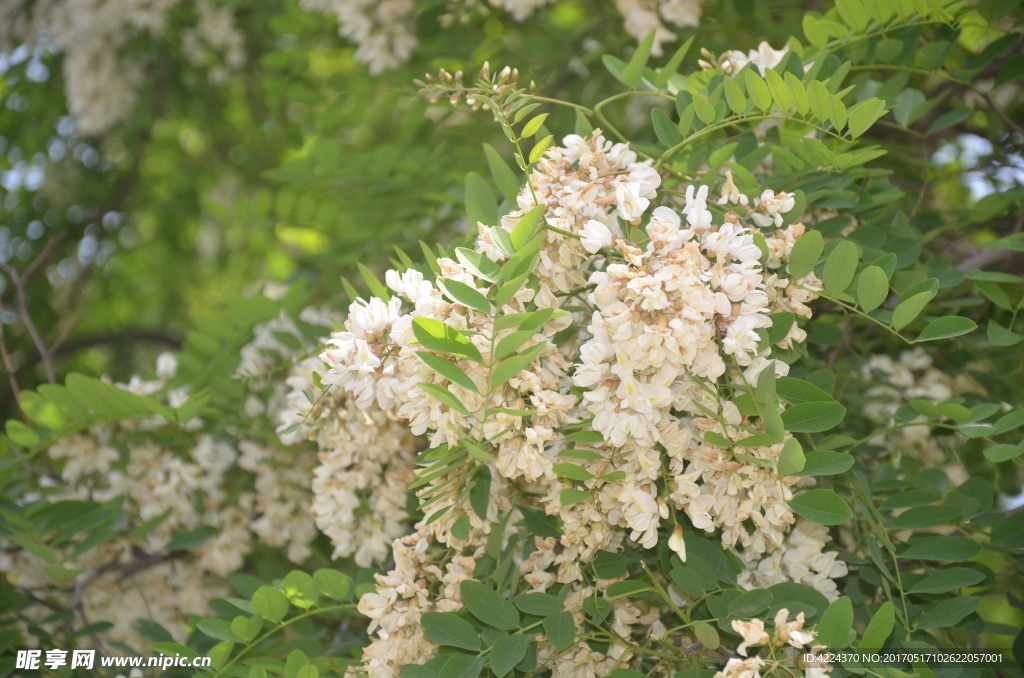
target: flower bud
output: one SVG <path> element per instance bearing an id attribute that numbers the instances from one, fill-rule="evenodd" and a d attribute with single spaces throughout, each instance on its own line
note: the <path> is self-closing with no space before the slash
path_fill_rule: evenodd
<path id="1" fill-rule="evenodd" d="M 683 537 L 683 530 L 681 525 L 677 524 L 674 529 L 673 533 L 668 541 L 669 548 L 677 554 L 682 562 L 686 563 L 686 549 Z"/>

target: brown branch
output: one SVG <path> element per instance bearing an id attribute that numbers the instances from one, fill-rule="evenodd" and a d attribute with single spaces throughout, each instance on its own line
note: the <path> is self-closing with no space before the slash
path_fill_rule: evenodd
<path id="1" fill-rule="evenodd" d="M 842 341 L 834 350 L 830 356 L 827 364 L 827 368 L 831 369 L 839 356 L 850 343 L 853 330 L 855 324 L 856 318 L 851 316 L 847 321 L 844 331 L 844 336 Z"/>
<path id="2" fill-rule="evenodd" d="M 2 358 L 3 365 L 8 377 L 9 382 L 16 405 L 22 418 L 25 423 L 29 421 L 20 404 L 20 388 L 14 373 L 13 364 L 7 349 L 3 326 L 2 318 L 0 318 L 0 358 Z"/>
<path id="3" fill-rule="evenodd" d="M 62 231 L 48 241 L 37 257 L 33 260 L 21 275 L 22 280 L 26 281 L 30 278 L 44 265 L 58 245 L 62 244 L 69 237 L 67 231 Z"/>
<path id="4" fill-rule="evenodd" d="M 927 145 L 922 141 L 921 147 L 924 152 L 924 180 L 922 185 L 916 202 L 908 218 L 908 221 L 913 220 L 923 203 L 929 184 L 929 150 Z"/>
<path id="5" fill-rule="evenodd" d="M 18 305 L 18 312 L 43 362 L 48 381 L 52 384 L 56 382 L 50 353 L 38 331 L 28 312 L 23 279 L 16 269 L 5 263 L 0 262 L 0 269 L 9 276 L 14 284 Z"/>
<path id="6" fill-rule="evenodd" d="M 1024 129 L 1005 114 L 993 101 L 989 93 L 980 90 L 976 88 L 972 87 L 973 90 L 983 98 L 990 108 L 1008 128 L 1013 130 L 1024 137 Z"/>
<path id="7" fill-rule="evenodd" d="M 978 252 L 962 262 L 956 268 L 963 271 L 968 271 L 976 269 L 982 269 L 993 264 L 1009 260 L 1014 255 L 1018 253 L 1016 250 L 986 250 Z M 1021 212 L 1011 231 L 1006 237 L 1019 233 L 1024 229 L 1024 211 Z"/>
<path id="8" fill-rule="evenodd" d="M 67 341 L 66 331 L 55 341 L 50 351 L 52 357 L 72 354 L 83 349 L 115 343 L 122 341 L 141 342 L 146 342 L 164 345 L 176 350 L 181 349 L 182 341 L 174 336 L 154 331 L 138 330 L 126 330 L 122 332 L 83 338 L 72 341 Z M 34 365 L 39 360 L 38 356 L 34 356 L 35 362 L 29 363 Z"/>

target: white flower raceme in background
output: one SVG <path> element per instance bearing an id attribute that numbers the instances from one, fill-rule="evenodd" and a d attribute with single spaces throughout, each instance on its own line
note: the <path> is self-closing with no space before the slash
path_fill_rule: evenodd
<path id="1" fill-rule="evenodd" d="M 135 102 L 135 90 L 143 81 L 143 63 L 123 58 L 118 52 L 132 39 L 141 34 L 160 35 L 166 28 L 169 14 L 183 0 L 47 0 L 40 2 L 21 0 L 1 0 L 0 5 L 0 55 L 20 44 L 34 45 L 42 38 L 56 51 L 64 54 L 63 67 L 68 108 L 82 134 L 100 134 L 126 116 Z M 211 80 L 223 80 L 224 69 L 240 67 L 244 63 L 243 38 L 234 23 L 233 8 L 202 0 L 197 3 L 199 22 L 183 33 L 183 46 L 188 57 L 198 64 L 203 63 L 202 53 L 209 50 L 223 55 L 223 64 L 210 69 Z"/>
<path id="2" fill-rule="evenodd" d="M 209 600 L 230 595 L 230 590 L 219 582 L 241 570 L 255 542 L 282 550 L 293 563 L 300 564 L 308 559 L 317 533 L 310 486 L 315 460 L 279 444 L 206 432 L 199 417 L 187 423 L 172 442 L 160 437 L 175 427 L 157 416 L 96 427 L 58 439 L 47 452 L 63 483 L 45 495 L 48 502 L 77 501 L 106 502 L 124 496 L 122 508 L 132 530 L 64 563 L 70 569 L 82 569 L 80 599 L 87 618 L 107 620 L 115 625 L 104 637 L 143 651 L 150 643 L 140 635 L 134 622 L 140 618 L 154 621 L 183 643 L 189 615 L 207 615 Z M 271 364 L 299 353 L 293 346 L 310 342 L 290 319 L 280 318 L 256 327 L 254 340 L 241 349 L 243 370 L 252 387 L 244 414 L 255 421 L 269 414 L 275 420 L 287 390 L 283 372 L 274 380 L 269 376 Z M 0 571 L 16 586 L 29 590 L 55 587 L 43 561 L 15 544 L 0 540 Z M 176 358 L 164 353 L 156 359 L 156 381 L 135 376 L 119 387 L 142 396 L 161 393 L 179 370 Z M 196 547 L 167 553 L 166 547 L 176 535 L 195 530 L 210 530 L 214 533 Z M 26 612 L 35 623 L 50 626 L 51 609 L 37 605 Z M 312 327 L 325 325 L 329 313 L 308 309 L 299 315 Z M 174 390 L 167 393 L 168 403 L 177 407 L 189 399 L 186 391 Z M 75 590 L 57 588 L 54 603 L 71 603 Z M 147 521 L 155 521 L 144 535 L 132 541 L 129 534 Z M 406 478 L 395 492 L 404 507 Z M 293 335 L 294 341 L 282 342 L 283 332 Z M 71 556 L 71 547 L 64 547 L 62 556 Z M 385 552 L 392 534 L 383 540 Z"/>
<path id="3" fill-rule="evenodd" d="M 862 364 L 861 377 L 871 385 L 865 391 L 867 402 L 863 410 L 867 417 L 887 427 L 894 425 L 896 412 L 912 400 L 921 399 L 937 404 L 948 400 L 959 394 L 983 391 L 978 384 L 966 374 L 954 377 L 934 367 L 932 359 L 921 347 L 901 352 L 897 359 L 887 355 L 872 355 Z M 874 437 L 870 443 L 889 449 L 895 453 L 908 455 L 929 465 L 940 465 L 957 486 L 969 477 L 957 454 L 957 450 L 967 439 L 961 434 L 937 437 L 932 434 L 925 415 L 918 415 L 914 421 L 921 423 Z"/>
<path id="4" fill-rule="evenodd" d="M 19 45 L 35 46 L 40 39 L 62 55 L 68 108 L 82 134 L 101 134 L 128 115 L 136 100 L 136 90 L 144 83 L 145 63 L 124 57 L 118 52 L 137 35 L 161 36 L 166 29 L 171 12 L 188 0 L 42 0 L 0 0 L 0 54 L 6 54 Z M 338 34 L 356 46 L 356 57 L 375 76 L 408 62 L 420 43 L 416 35 L 418 15 L 427 4 L 411 0 L 299 0 L 301 9 L 334 18 L 338 23 Z M 196 67 L 208 67 L 208 78 L 217 84 L 225 81 L 229 72 L 245 65 L 244 37 L 236 25 L 234 8 L 206 0 L 194 1 L 198 21 L 180 32 L 181 48 L 186 58 Z M 704 0 L 614 0 L 627 33 L 638 41 L 656 31 L 652 54 L 661 56 L 664 43 L 677 40 L 669 27 L 688 28 L 699 26 Z M 449 12 L 442 17 L 442 25 L 449 25 L 453 17 L 468 17 L 470 11 L 500 9 L 520 23 L 553 0 L 489 0 L 489 4 L 467 0 L 451 0 Z"/>
<path id="5" fill-rule="evenodd" d="M 357 45 L 356 58 L 367 64 L 371 74 L 377 74 L 395 68 L 409 59 L 418 44 L 415 34 L 416 7 L 413 0 L 300 0 L 300 4 L 305 10 L 334 16 L 339 22 L 338 34 Z"/>
<path id="6" fill-rule="evenodd" d="M 356 58 L 367 65 L 371 73 L 376 74 L 393 69 L 409 60 L 418 45 L 416 34 L 417 15 L 424 8 L 412 0 L 300 0 L 304 9 L 337 17 L 339 24 L 339 34 L 357 46 Z M 663 44 L 677 40 L 669 27 L 690 28 L 699 26 L 704 0 L 615 0 L 615 5 L 621 15 L 625 31 L 636 40 L 642 40 L 652 31 L 656 32 L 652 52 L 656 56 L 663 54 Z M 504 11 L 516 22 L 526 21 L 540 8 L 552 4 L 552 0 L 464 0 L 449 0 L 448 12 L 441 16 L 442 27 L 466 21 L 472 11 L 491 14 L 492 8 Z"/>

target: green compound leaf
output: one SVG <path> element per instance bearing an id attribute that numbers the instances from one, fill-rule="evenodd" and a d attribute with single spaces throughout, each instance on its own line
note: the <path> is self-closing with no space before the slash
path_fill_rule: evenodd
<path id="1" fill-rule="evenodd" d="M 786 430 L 793 432 L 820 432 L 828 430 L 836 426 L 845 418 L 846 408 L 837 402 L 809 402 L 795 405 L 782 412 L 782 419 Z"/>
<path id="2" fill-rule="evenodd" d="M 857 300 L 864 312 L 869 313 L 879 307 L 887 299 L 889 292 L 889 281 L 883 269 L 878 266 L 869 266 L 862 271 L 857 286 Z"/>
<path id="3" fill-rule="evenodd" d="M 945 600 L 927 608 L 917 628 L 921 629 L 944 628 L 955 626 L 968 615 L 976 611 L 984 599 L 975 595 L 966 597 L 956 597 Z"/>
<path id="4" fill-rule="evenodd" d="M 547 639 L 556 649 L 560 651 L 569 647 L 574 641 L 576 632 L 574 619 L 571 612 L 565 611 L 545 618 L 542 625 Z"/>
<path id="5" fill-rule="evenodd" d="M 747 90 L 747 94 L 756 107 L 764 111 L 771 109 L 773 102 L 770 90 L 768 86 L 754 68 L 749 68 L 744 71 L 745 82 Z"/>
<path id="6" fill-rule="evenodd" d="M 945 505 L 941 506 L 923 506 L 912 508 L 901 514 L 892 521 L 892 529 L 898 530 L 907 529 L 921 529 L 945 524 L 954 520 L 962 514 L 962 510 L 957 507 Z"/>
<path id="7" fill-rule="evenodd" d="M 831 604 L 822 616 L 817 628 L 818 636 L 817 640 L 832 649 L 843 647 L 853 627 L 854 613 L 852 602 L 849 597 L 844 596 L 839 598 Z"/>
<path id="8" fill-rule="evenodd" d="M 880 118 L 886 113 L 885 102 L 880 99 L 874 98 L 860 102 L 848 111 L 848 122 L 850 135 L 856 139 L 862 135 Z"/>
<path id="9" fill-rule="evenodd" d="M 464 654 L 451 654 L 447 660 L 441 668 L 437 678 L 477 678 L 480 674 L 486 662 L 486 657 Z"/>
<path id="10" fill-rule="evenodd" d="M 471 580 L 467 580 L 460 583 L 460 591 L 467 607 L 471 613 L 481 621 L 502 630 L 512 630 L 518 627 L 520 619 L 515 607 L 494 590 L 479 582 Z"/>
<path id="11" fill-rule="evenodd" d="M 776 388 L 780 398 L 793 405 L 797 405 L 805 403 L 836 403 L 835 399 L 826 392 L 808 381 L 784 376 L 776 381 Z"/>
<path id="12" fill-rule="evenodd" d="M 561 612 L 563 609 L 563 603 L 558 597 L 545 593 L 535 592 L 521 594 L 515 597 L 513 601 L 516 607 L 523 612 L 527 614 L 544 617 Z"/>
<path id="13" fill-rule="evenodd" d="M 498 226 L 498 206 L 491 187 L 482 176 L 475 172 L 470 172 L 466 175 L 465 184 L 465 205 L 467 213 L 474 230 L 477 223 L 482 223 L 488 226 Z"/>
<path id="14" fill-rule="evenodd" d="M 521 137 L 524 138 L 534 136 L 541 128 L 548 116 L 547 112 L 536 116 L 525 124 L 521 132 Z"/>
<path id="15" fill-rule="evenodd" d="M 824 242 L 820 232 L 816 231 L 808 231 L 796 241 L 792 249 L 788 265 L 790 275 L 792 279 L 799 280 L 811 272 L 817 264 L 824 248 Z"/>
<path id="16" fill-rule="evenodd" d="M 714 107 L 707 98 L 700 95 L 695 95 L 693 99 L 694 110 L 698 119 L 706 125 L 711 124 L 714 120 L 717 114 Z"/>
<path id="17" fill-rule="evenodd" d="M 828 476 L 842 474 L 851 468 L 855 462 L 854 457 L 849 454 L 826 450 L 816 450 L 807 454 L 805 464 L 799 475 L 810 476 Z"/>
<path id="18" fill-rule="evenodd" d="M 444 387 L 437 384 L 423 383 L 422 382 L 415 385 L 420 388 L 445 405 L 469 417 L 470 412 L 458 398 Z"/>
<path id="19" fill-rule="evenodd" d="M 983 546 L 967 537 L 943 536 L 928 537 L 915 542 L 905 551 L 899 557 L 905 559 L 931 560 L 947 562 L 958 562 L 971 559 L 981 552 Z"/>
<path id="20" fill-rule="evenodd" d="M 285 595 L 291 603 L 303 609 L 308 609 L 317 603 L 318 591 L 314 578 L 310 575 L 298 569 L 287 574 L 282 583 Z"/>
<path id="21" fill-rule="evenodd" d="M 914 295 L 906 299 L 901 298 L 893 313 L 892 321 L 892 325 L 897 331 L 911 323 L 922 311 L 934 295 L 930 292 L 925 291 Z"/>
<path id="22" fill-rule="evenodd" d="M 580 502 L 589 500 L 592 496 L 591 492 L 568 488 L 562 490 L 559 495 L 559 499 L 560 505 L 564 507 L 573 505 Z"/>
<path id="23" fill-rule="evenodd" d="M 578 465 L 572 463 L 565 462 L 554 465 L 553 471 L 560 476 L 574 480 L 585 481 L 593 478 L 593 475 L 585 469 Z"/>
<path id="24" fill-rule="evenodd" d="M 422 615 L 420 620 L 427 638 L 436 644 L 450 646 L 475 651 L 480 650 L 480 641 L 476 632 L 469 623 L 454 613 L 429 612 Z"/>
<path id="25" fill-rule="evenodd" d="M 868 623 L 858 647 L 859 649 L 875 651 L 880 648 L 886 647 L 885 642 L 895 626 L 895 607 L 891 601 L 887 601 L 879 609 Z"/>
<path id="26" fill-rule="evenodd" d="M 503 385 L 530 365 L 533 361 L 547 346 L 547 342 L 540 342 L 519 354 L 508 358 L 502 361 L 494 370 L 491 377 L 491 388 L 496 389 Z"/>
<path id="27" fill-rule="evenodd" d="M 654 83 L 657 89 L 661 89 L 665 87 L 672 75 L 676 73 L 683 60 L 687 54 L 693 43 L 695 36 L 691 36 L 679 47 L 665 66 L 660 69 Z"/>
<path id="28" fill-rule="evenodd" d="M 349 596 L 353 589 L 353 584 L 350 578 L 338 571 L 327 569 L 320 569 L 315 572 L 313 576 L 315 582 L 320 593 L 326 597 L 339 602 L 346 600 Z"/>
<path id="29" fill-rule="evenodd" d="M 823 272 L 824 291 L 831 296 L 835 296 L 843 292 L 850 286 L 855 274 L 859 258 L 859 251 L 856 245 L 848 241 L 844 241 L 835 247 L 826 260 Z"/>
<path id="30" fill-rule="evenodd" d="M 932 321 L 921 333 L 917 339 L 918 342 L 945 339 L 966 334 L 977 328 L 977 324 L 971 319 L 958 316 L 945 316 Z"/>
<path id="31" fill-rule="evenodd" d="M 650 55 L 651 50 L 655 39 L 656 31 L 652 30 L 639 45 L 631 58 L 623 70 L 620 78 L 623 83 L 630 87 L 636 87 L 640 81 Z"/>
<path id="32" fill-rule="evenodd" d="M 847 503 L 833 491 L 824 489 L 814 489 L 795 497 L 789 504 L 798 515 L 814 523 L 828 526 L 841 524 L 850 519 L 853 514 L 851 509 Z"/>
<path id="33" fill-rule="evenodd" d="M 262 586 L 252 596 L 252 606 L 255 612 L 265 619 L 269 620 L 276 623 L 282 621 L 287 613 L 289 608 L 289 603 L 287 598 L 284 593 L 277 589 L 269 586 Z"/>
<path id="34" fill-rule="evenodd" d="M 981 572 L 972 568 L 954 567 L 938 571 L 918 582 L 910 589 L 909 593 L 924 593 L 933 594 L 946 593 L 958 589 L 972 586 L 983 580 L 985 575 Z"/>
<path id="35" fill-rule="evenodd" d="M 510 672 L 525 657 L 529 643 L 529 638 L 521 633 L 500 637 L 493 645 L 490 656 L 490 668 L 497 678 L 502 678 Z"/>
<path id="36" fill-rule="evenodd" d="M 468 338 L 447 324 L 432 318 L 418 317 L 413 320 L 413 331 L 416 338 L 423 347 L 430 350 L 462 358 L 466 358 L 479 363 L 483 362 L 479 351 Z"/>
<path id="37" fill-rule="evenodd" d="M 724 88 L 727 103 L 732 111 L 736 114 L 742 114 L 746 108 L 747 102 L 746 97 L 741 88 L 734 79 L 726 77 L 724 81 Z"/>
<path id="38" fill-rule="evenodd" d="M 441 357 L 431 353 L 423 352 L 415 352 L 421 361 L 437 374 L 462 387 L 472 392 L 479 393 L 475 384 L 469 376 L 457 365 Z"/>
<path id="39" fill-rule="evenodd" d="M 806 464 L 806 459 L 801 444 L 794 438 L 792 438 L 785 443 L 781 452 L 777 468 L 779 475 L 783 477 L 800 474 L 803 470 Z"/>
<path id="40" fill-rule="evenodd" d="M 491 310 L 490 304 L 482 293 L 475 288 L 455 280 L 438 278 L 436 282 L 445 294 L 448 297 L 456 303 L 481 312 L 485 314 L 490 314 Z"/>

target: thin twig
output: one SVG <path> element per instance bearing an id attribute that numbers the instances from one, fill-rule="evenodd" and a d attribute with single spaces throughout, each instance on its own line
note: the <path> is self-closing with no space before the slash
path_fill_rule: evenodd
<path id="1" fill-rule="evenodd" d="M 923 203 L 929 184 L 929 155 L 927 146 L 922 140 L 922 148 L 924 151 L 924 180 L 914 207 L 908 217 L 908 221 L 912 221 Z"/>
<path id="2" fill-rule="evenodd" d="M 971 88 L 984 99 L 993 112 L 995 112 L 1002 122 L 1009 128 L 1024 136 L 1024 129 L 1007 116 L 995 103 L 988 92 L 984 92 L 972 85 Z"/>
<path id="3" fill-rule="evenodd" d="M 67 231 L 62 231 L 51 239 L 46 244 L 39 254 L 29 265 L 21 275 L 22 280 L 26 281 L 30 278 L 44 265 L 58 245 L 62 244 L 69 236 Z"/>
<path id="4" fill-rule="evenodd" d="M 19 273 L 14 267 L 5 262 L 0 262 L 0 269 L 10 277 L 14 285 L 19 308 L 18 312 L 43 362 L 48 382 L 52 384 L 56 382 L 51 353 L 43 340 L 28 311 L 27 298 L 25 292 L 25 286 L 27 282 L 45 263 L 56 249 L 67 238 L 66 231 L 52 238 L 28 266 L 23 273 Z"/>
<path id="5" fill-rule="evenodd" d="M 23 421 L 28 423 L 28 419 L 20 405 L 20 389 L 14 372 L 13 365 L 6 344 L 2 318 L 0 318 L 0 353 L 5 371 L 7 372 L 8 378 L 15 401 Z"/>

